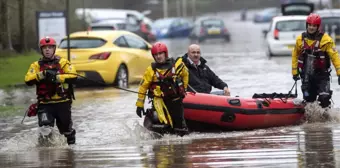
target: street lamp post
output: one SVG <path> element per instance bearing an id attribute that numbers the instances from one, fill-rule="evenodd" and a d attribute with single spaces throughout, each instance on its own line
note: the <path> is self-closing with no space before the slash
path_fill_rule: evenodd
<path id="1" fill-rule="evenodd" d="M 70 18 L 70 0 L 66 0 L 66 26 L 67 42 L 67 57 L 70 62 L 70 40 L 69 36 L 70 32 L 70 25 L 69 27 L 70 20 L 69 22 Z"/>

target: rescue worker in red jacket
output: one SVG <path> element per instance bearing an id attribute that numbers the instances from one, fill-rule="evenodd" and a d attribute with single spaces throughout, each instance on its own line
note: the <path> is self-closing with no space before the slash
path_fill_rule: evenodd
<path id="1" fill-rule="evenodd" d="M 306 102 L 313 102 L 318 99 L 321 107 L 324 108 L 329 107 L 331 103 L 330 101 L 332 94 L 332 90 L 330 90 L 330 81 L 331 61 L 335 68 L 338 79 L 338 83 L 340 86 L 340 59 L 333 40 L 329 35 L 320 31 L 321 19 L 319 15 L 312 13 L 307 17 L 306 22 L 306 27 L 307 31 L 298 36 L 296 40 L 296 45 L 292 53 L 292 71 L 293 79 L 296 81 L 302 78 L 302 84 L 301 88 L 303 93 L 303 97 Z"/>
<path id="2" fill-rule="evenodd" d="M 140 84 L 138 98 L 136 104 L 137 108 L 136 112 L 139 117 L 142 117 L 142 114 L 145 114 L 144 109 L 144 103 L 147 90 L 148 92 L 148 98 L 154 99 L 154 91 L 158 86 L 163 94 L 162 99 L 171 116 L 174 130 L 181 132 L 186 132 L 187 128 L 186 123 L 184 117 L 183 100 L 188 84 L 188 71 L 181 58 L 175 60 L 172 58 L 168 58 L 168 50 L 165 44 L 160 42 L 156 42 L 152 47 L 151 52 L 153 56 L 155 61 L 147 68 L 142 80 Z M 153 108 L 155 104 L 153 101 Z"/>
<path id="3" fill-rule="evenodd" d="M 39 46 L 43 57 L 31 64 L 25 78 L 25 83 L 30 86 L 36 85 L 36 92 L 38 101 L 36 114 L 29 113 L 30 116 L 38 114 L 38 121 L 39 127 L 46 126 L 54 127 L 54 123 L 56 119 L 56 124 L 60 133 L 64 135 L 67 139 L 67 144 L 75 144 L 75 137 L 76 131 L 72 127 L 71 108 L 72 100 L 74 96 L 72 84 L 76 81 L 77 78 L 75 69 L 67 59 L 62 58 L 55 56 L 56 44 L 55 39 L 48 37 L 40 39 Z"/>

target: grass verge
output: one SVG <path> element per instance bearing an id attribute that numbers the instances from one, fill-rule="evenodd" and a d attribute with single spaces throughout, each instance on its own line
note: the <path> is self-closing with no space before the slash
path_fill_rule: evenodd
<path id="1" fill-rule="evenodd" d="M 0 88 L 7 88 L 11 86 L 14 86 L 18 84 L 24 84 L 24 78 L 29 68 L 30 64 L 36 61 L 40 58 L 40 56 L 37 52 L 31 51 L 33 52 L 29 52 L 22 54 L 12 54 L 8 56 L 0 56 Z"/>

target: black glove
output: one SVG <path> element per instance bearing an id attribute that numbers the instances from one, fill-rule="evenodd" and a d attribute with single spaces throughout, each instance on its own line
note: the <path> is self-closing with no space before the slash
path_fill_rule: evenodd
<path id="1" fill-rule="evenodd" d="M 338 83 L 340 86 L 340 76 L 338 76 Z"/>
<path id="2" fill-rule="evenodd" d="M 47 69 L 49 70 L 45 70 L 43 73 L 45 77 L 46 81 L 54 83 L 56 82 L 56 78 L 57 72 L 56 70 Z"/>
<path id="3" fill-rule="evenodd" d="M 300 80 L 300 77 L 297 75 L 293 75 L 293 80 L 295 81 Z"/>
<path id="4" fill-rule="evenodd" d="M 142 114 L 145 114 L 144 108 L 140 107 L 137 107 L 136 112 L 137 115 L 141 118 L 142 118 Z"/>

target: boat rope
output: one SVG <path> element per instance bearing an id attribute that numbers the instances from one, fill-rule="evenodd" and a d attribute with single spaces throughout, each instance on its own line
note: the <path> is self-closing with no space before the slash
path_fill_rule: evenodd
<path id="1" fill-rule="evenodd" d="M 91 79 L 87 77 L 74 73 L 65 73 L 63 74 L 77 75 L 75 76 L 80 77 L 82 78 L 93 82 L 101 85 L 107 86 L 107 84 L 103 82 Z M 122 90 L 133 93 L 145 95 L 149 95 L 145 93 L 140 93 L 140 92 L 124 88 L 117 86 L 111 86 L 117 89 Z M 188 88 L 189 86 L 193 92 L 196 93 L 198 92 L 196 91 L 188 84 Z"/>

